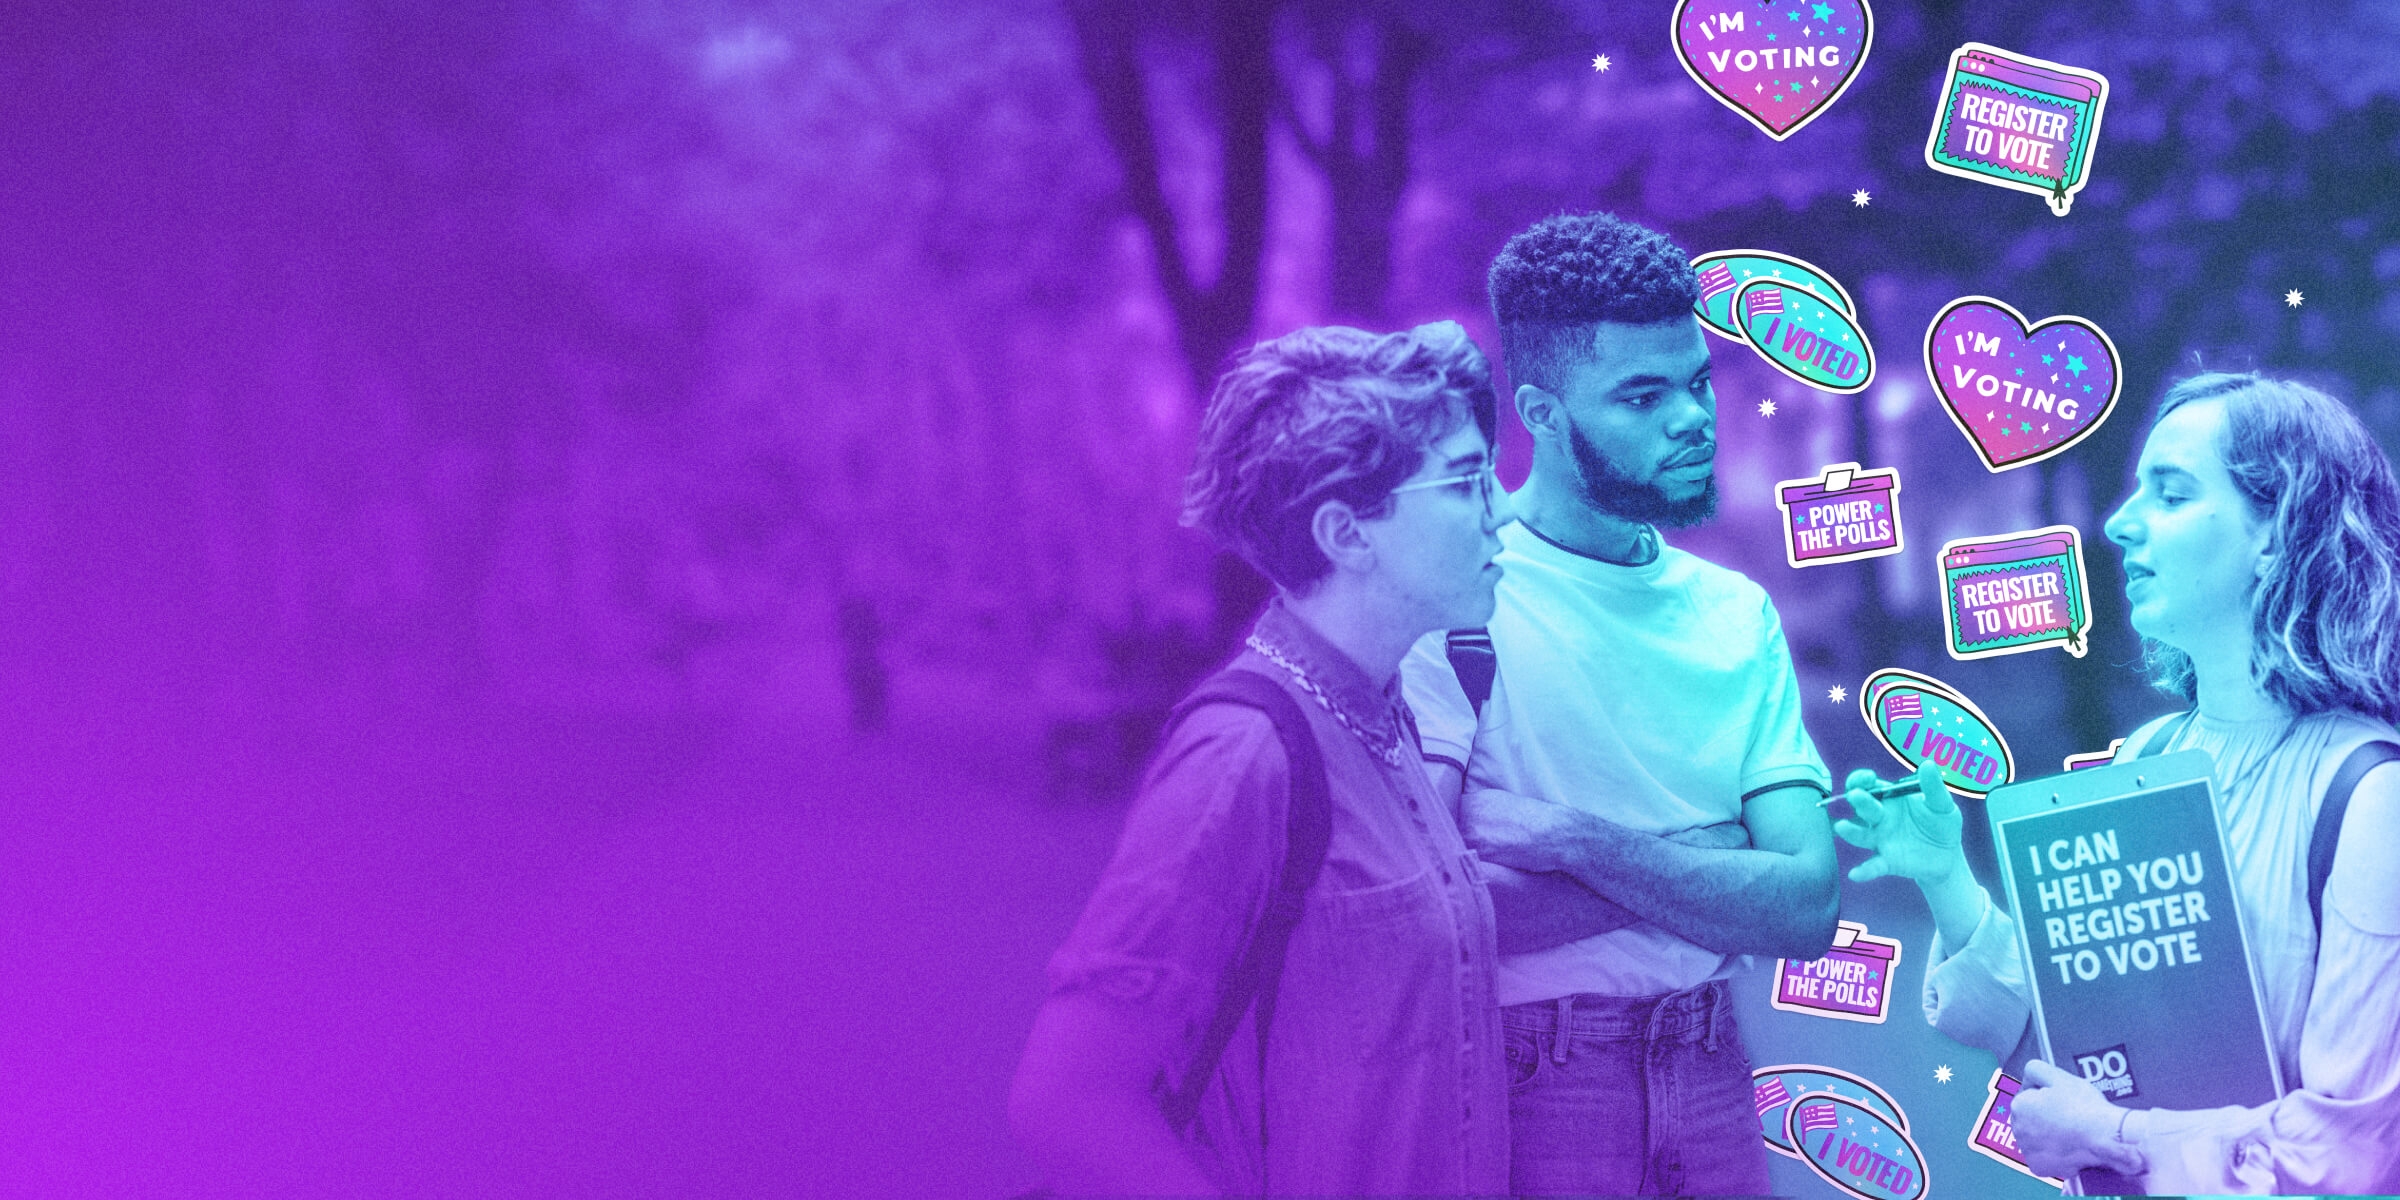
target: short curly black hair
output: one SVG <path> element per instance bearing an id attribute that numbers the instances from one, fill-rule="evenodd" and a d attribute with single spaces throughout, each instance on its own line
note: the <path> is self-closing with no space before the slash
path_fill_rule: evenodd
<path id="1" fill-rule="evenodd" d="M 1653 324 L 1691 313 L 1699 295 L 1696 275 L 1684 250 L 1664 235 L 1606 212 L 1551 215 L 1509 239 L 1488 273 L 1488 288 L 1500 336 L 1503 362 L 1511 385 L 1531 384 L 1555 392 L 1563 386 L 1566 374 L 1591 351 L 1593 327 L 1601 323 Z"/>

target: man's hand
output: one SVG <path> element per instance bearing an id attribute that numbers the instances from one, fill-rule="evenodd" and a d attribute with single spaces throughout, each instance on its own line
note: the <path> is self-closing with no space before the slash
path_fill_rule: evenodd
<path id="1" fill-rule="evenodd" d="M 1866 882 L 1892 874 L 1911 879 L 1930 889 L 1966 871 L 1960 810 L 1941 781 L 1940 768 L 1928 761 L 1917 772 L 1918 791 L 1877 800 L 1869 791 L 1883 785 L 1869 769 L 1853 771 L 1846 782 L 1846 797 L 1856 817 L 1835 822 L 1834 830 L 1842 839 L 1875 854 L 1848 873 L 1853 882 Z"/>
<path id="2" fill-rule="evenodd" d="M 2036 1059 L 2026 1065 L 2024 1085 L 2013 1101 L 2014 1129 L 2020 1151 L 2035 1174 L 2063 1178 L 2087 1166 L 2103 1166 L 2128 1176 L 2139 1176 L 2148 1165 L 2136 1148 L 2116 1141 L 2114 1136 L 2125 1114 L 2080 1076 Z"/>
<path id="3" fill-rule="evenodd" d="M 1530 872 L 1559 871 L 1568 860 L 1563 851 L 1569 847 L 1590 820 L 1586 813 L 1566 805 L 1497 789 L 1478 789 L 1467 792 L 1462 801 L 1462 832 L 1481 860 Z"/>

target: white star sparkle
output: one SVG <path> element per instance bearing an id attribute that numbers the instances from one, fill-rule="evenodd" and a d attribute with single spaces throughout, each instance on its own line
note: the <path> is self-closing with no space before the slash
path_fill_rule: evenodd
<path id="1" fill-rule="evenodd" d="M 1611 68 L 1612 64 L 1608 56 L 1604 54 L 1599 54 L 1592 61 L 1593 69 L 1597 72 L 1606 72 Z"/>
<path id="2" fill-rule="evenodd" d="M 1832 702 L 1839 703 L 1843 702 L 1847 696 L 1846 689 L 1840 685 L 1834 685 L 1828 689 L 1828 697 Z"/>
<path id="3" fill-rule="evenodd" d="M 1772 399 L 1759 401 L 1757 408 L 1759 415 L 1766 417 L 1772 417 L 1777 412 L 1777 405 Z"/>
<path id="4" fill-rule="evenodd" d="M 1852 192 L 1851 200 L 1855 207 L 1865 207 L 1869 204 L 1871 197 L 1869 192 L 1862 188 Z"/>
<path id="5" fill-rule="evenodd" d="M 1937 1082 L 1946 1084 L 1953 1079 L 1954 1073 L 1947 1064 L 1938 1066 L 1934 1073 L 1935 1078 Z"/>
<path id="6" fill-rule="evenodd" d="M 2302 293 L 2297 289 L 2291 289 L 2285 294 L 2284 301 L 2288 307 L 2296 308 L 2301 306 L 2304 298 Z"/>

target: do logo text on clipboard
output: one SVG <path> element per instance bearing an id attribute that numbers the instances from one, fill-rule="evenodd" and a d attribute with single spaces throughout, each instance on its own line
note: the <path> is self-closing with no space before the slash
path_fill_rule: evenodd
<path id="1" fill-rule="evenodd" d="M 2282 1093 L 2281 1080 L 2212 798 L 2212 758 L 2193 749 L 2028 781 L 1993 790 L 1986 805 L 2033 995 L 2033 1021 L 2043 1059 L 2080 1073 L 2114 1103 L 2137 1108 L 2197 1109 L 2269 1103 Z M 2084 1194 L 2139 1193 L 2135 1183 L 2095 1167 L 2083 1173 Z"/>

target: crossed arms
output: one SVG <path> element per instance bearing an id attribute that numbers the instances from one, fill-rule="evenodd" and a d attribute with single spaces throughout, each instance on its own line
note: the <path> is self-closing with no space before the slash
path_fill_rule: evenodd
<path id="1" fill-rule="evenodd" d="M 1485 864 L 1503 953 L 1535 951 L 1645 920 L 1712 951 L 1814 958 L 1830 947 L 1839 908 L 1834 839 L 1815 788 L 1797 782 L 1762 792 L 1744 802 L 1741 820 L 1660 836 L 1639 832 L 1571 806 L 1494 789 L 1464 791 L 1461 773 L 1445 763 L 1430 764 L 1437 790 L 1452 802 L 1462 830 Z"/>

